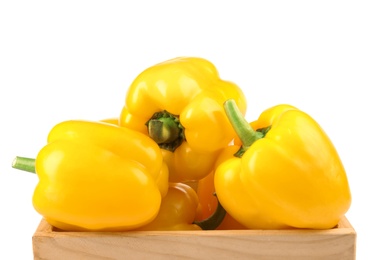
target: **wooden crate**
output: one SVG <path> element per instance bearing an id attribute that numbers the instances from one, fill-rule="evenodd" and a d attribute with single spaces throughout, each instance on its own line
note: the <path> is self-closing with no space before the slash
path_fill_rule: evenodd
<path id="1" fill-rule="evenodd" d="M 356 253 L 356 232 L 347 219 L 343 218 L 336 228 L 327 230 L 226 230 L 198 231 L 141 231 L 119 232 L 69 232 L 57 231 L 43 219 L 33 236 L 33 245 L 34 259 L 125 259 L 266 259 L 304 259 L 308 260 L 319 259 L 335 259 L 339 260 L 346 259 L 355 259 Z"/>

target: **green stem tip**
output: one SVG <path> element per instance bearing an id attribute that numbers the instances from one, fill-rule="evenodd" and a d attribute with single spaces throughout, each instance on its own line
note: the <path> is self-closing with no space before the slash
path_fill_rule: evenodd
<path id="1" fill-rule="evenodd" d="M 244 153 L 255 141 L 264 137 L 264 133 L 255 131 L 248 122 L 247 122 L 237 106 L 234 99 L 229 99 L 224 102 L 224 106 L 225 112 L 233 128 L 238 136 L 242 142 L 242 148 Z"/>
<path id="2" fill-rule="evenodd" d="M 35 159 L 31 158 L 17 156 L 14 160 L 13 159 L 12 166 L 13 168 L 29 172 L 33 173 L 37 173 L 35 171 Z"/>

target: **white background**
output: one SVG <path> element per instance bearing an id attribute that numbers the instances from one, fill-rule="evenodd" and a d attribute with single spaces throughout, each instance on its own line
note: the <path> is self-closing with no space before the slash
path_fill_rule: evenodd
<path id="1" fill-rule="evenodd" d="M 45 143 L 47 134 L 53 125 L 66 119 L 79 119 L 96 120 L 119 115 L 128 86 L 141 71 L 158 62 L 179 56 L 200 56 L 216 64 L 222 78 L 235 82 L 246 92 L 248 104 L 247 120 L 254 120 L 262 110 L 279 103 L 289 103 L 312 115 L 328 133 L 338 150 L 348 174 L 354 202 L 346 215 L 357 231 L 357 259 L 389 259 L 388 240 L 390 215 L 387 210 L 389 205 L 389 142 L 390 30 L 390 8 L 386 1 L 166 1 L 159 1 L 38 1 L 0 1 L 0 8 L 0 209 L 0 259 L 32 259 L 31 238 L 40 220 L 30 201 L 37 179 L 35 175 L 12 169 L 11 162 L 16 155 L 34 157 Z"/>

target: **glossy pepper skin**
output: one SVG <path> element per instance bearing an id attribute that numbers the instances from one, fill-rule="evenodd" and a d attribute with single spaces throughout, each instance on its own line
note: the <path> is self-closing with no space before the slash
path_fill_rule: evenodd
<path id="1" fill-rule="evenodd" d="M 160 63 L 145 70 L 137 76 L 128 89 L 125 105 L 120 116 L 119 125 L 139 131 L 152 137 L 162 148 L 165 160 L 169 168 L 171 182 L 181 182 L 198 180 L 206 176 L 212 169 L 219 152 L 231 142 L 235 134 L 224 112 L 223 103 L 226 99 L 234 99 L 243 115 L 246 110 L 246 99 L 241 89 L 233 83 L 220 79 L 217 71 L 214 65 L 205 59 L 193 57 L 180 57 Z M 173 127 L 177 134 L 172 135 L 168 134 L 161 139 L 154 129 L 161 117 L 171 117 L 175 123 Z M 165 130 L 170 132 L 163 127 L 162 134 Z"/>
<path id="2" fill-rule="evenodd" d="M 249 228 L 258 229 L 276 229 L 293 227 L 298 228 L 324 229 L 333 228 L 350 207 L 351 201 L 351 194 L 345 170 L 337 152 L 330 139 L 316 121 L 307 114 L 290 105 L 277 105 L 263 112 L 256 121 L 250 124 L 255 130 L 260 129 L 255 139 L 249 142 L 239 134 L 243 141 L 244 152 L 241 158 L 232 156 L 218 167 L 215 174 L 215 186 L 218 197 L 225 210 L 241 223 Z M 252 129 L 248 124 L 248 128 Z"/>
<path id="3" fill-rule="evenodd" d="M 159 231 L 163 230 L 167 231 L 182 230 L 213 230 L 218 228 L 225 221 L 226 212 L 219 203 L 213 212 L 214 213 L 205 218 L 199 219 L 196 218 L 198 213 L 199 203 L 199 199 L 195 190 L 190 186 L 184 183 L 170 183 L 167 195 L 163 198 L 159 212 L 152 222 L 141 227 L 135 230 L 152 231 Z"/>
<path id="4" fill-rule="evenodd" d="M 152 221 L 158 213 L 162 198 L 166 195 L 168 188 L 168 169 L 164 162 L 159 148 L 153 140 L 137 132 L 107 123 L 72 120 L 59 123 L 52 128 L 48 136 L 48 144 L 39 151 L 35 163 L 35 167 L 39 180 L 33 195 L 33 206 L 50 224 L 62 230 L 83 231 L 118 231 L 134 229 Z"/>
<path id="5" fill-rule="evenodd" d="M 180 230 L 201 230 L 201 227 L 193 223 L 195 219 L 197 207 L 198 207 L 198 197 L 195 191 L 189 186 L 183 183 L 170 183 L 167 195 L 163 198 L 159 212 L 156 218 L 152 222 L 137 229 L 138 230 L 160 231 L 163 230 L 167 231 Z"/>

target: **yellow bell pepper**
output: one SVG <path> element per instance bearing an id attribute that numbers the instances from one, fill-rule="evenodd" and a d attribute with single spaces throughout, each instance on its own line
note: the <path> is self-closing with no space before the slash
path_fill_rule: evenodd
<path id="1" fill-rule="evenodd" d="M 167 195 L 163 198 L 159 212 L 156 218 L 152 222 L 135 230 L 204 230 L 214 230 L 221 224 L 224 219 L 226 212 L 219 203 L 214 210 L 213 214 L 201 219 L 196 220 L 197 211 L 199 206 L 199 199 L 195 190 L 189 185 L 182 183 L 170 183 Z"/>
<path id="2" fill-rule="evenodd" d="M 351 194 L 345 170 L 337 152 L 330 139 L 316 121 L 307 114 L 290 105 L 278 105 L 263 112 L 256 121 L 249 125 L 239 111 L 231 99 L 225 103 L 226 111 L 242 142 L 242 148 L 233 156 L 221 163 L 215 174 L 215 188 L 220 202 L 229 214 L 248 228 L 259 229 L 302 228 L 321 229 L 333 228 L 350 207 L 351 201 Z"/>
<path id="3" fill-rule="evenodd" d="M 205 59 L 192 57 L 179 57 L 153 66 L 145 70 L 137 76 L 128 89 L 126 100 L 119 119 L 119 125 L 142 132 L 155 140 L 163 151 L 164 160 L 168 163 L 170 182 L 177 182 L 198 180 L 206 176 L 212 169 L 219 152 L 231 142 L 235 134 L 224 111 L 223 102 L 227 99 L 234 99 L 243 115 L 246 110 L 246 102 L 245 97 L 241 89 L 233 83 L 220 79 L 217 71 L 214 65 Z"/>
<path id="4" fill-rule="evenodd" d="M 135 230 L 202 230 L 199 226 L 193 223 L 195 219 L 196 212 L 198 205 L 198 198 L 196 192 L 189 186 L 183 183 L 170 183 L 167 195 L 163 198 L 159 212 L 152 222 Z"/>
<path id="5" fill-rule="evenodd" d="M 59 123 L 52 128 L 48 136 L 48 143 L 39 152 L 33 165 L 38 176 L 39 180 L 33 195 L 33 206 L 50 224 L 62 230 L 109 231 L 118 231 L 134 229 L 151 222 L 157 215 L 161 205 L 161 201 L 168 191 L 168 169 L 163 160 L 160 149 L 153 140 L 137 132 L 108 123 L 72 120 Z M 13 166 L 20 169 L 23 162 L 17 162 Z"/>

